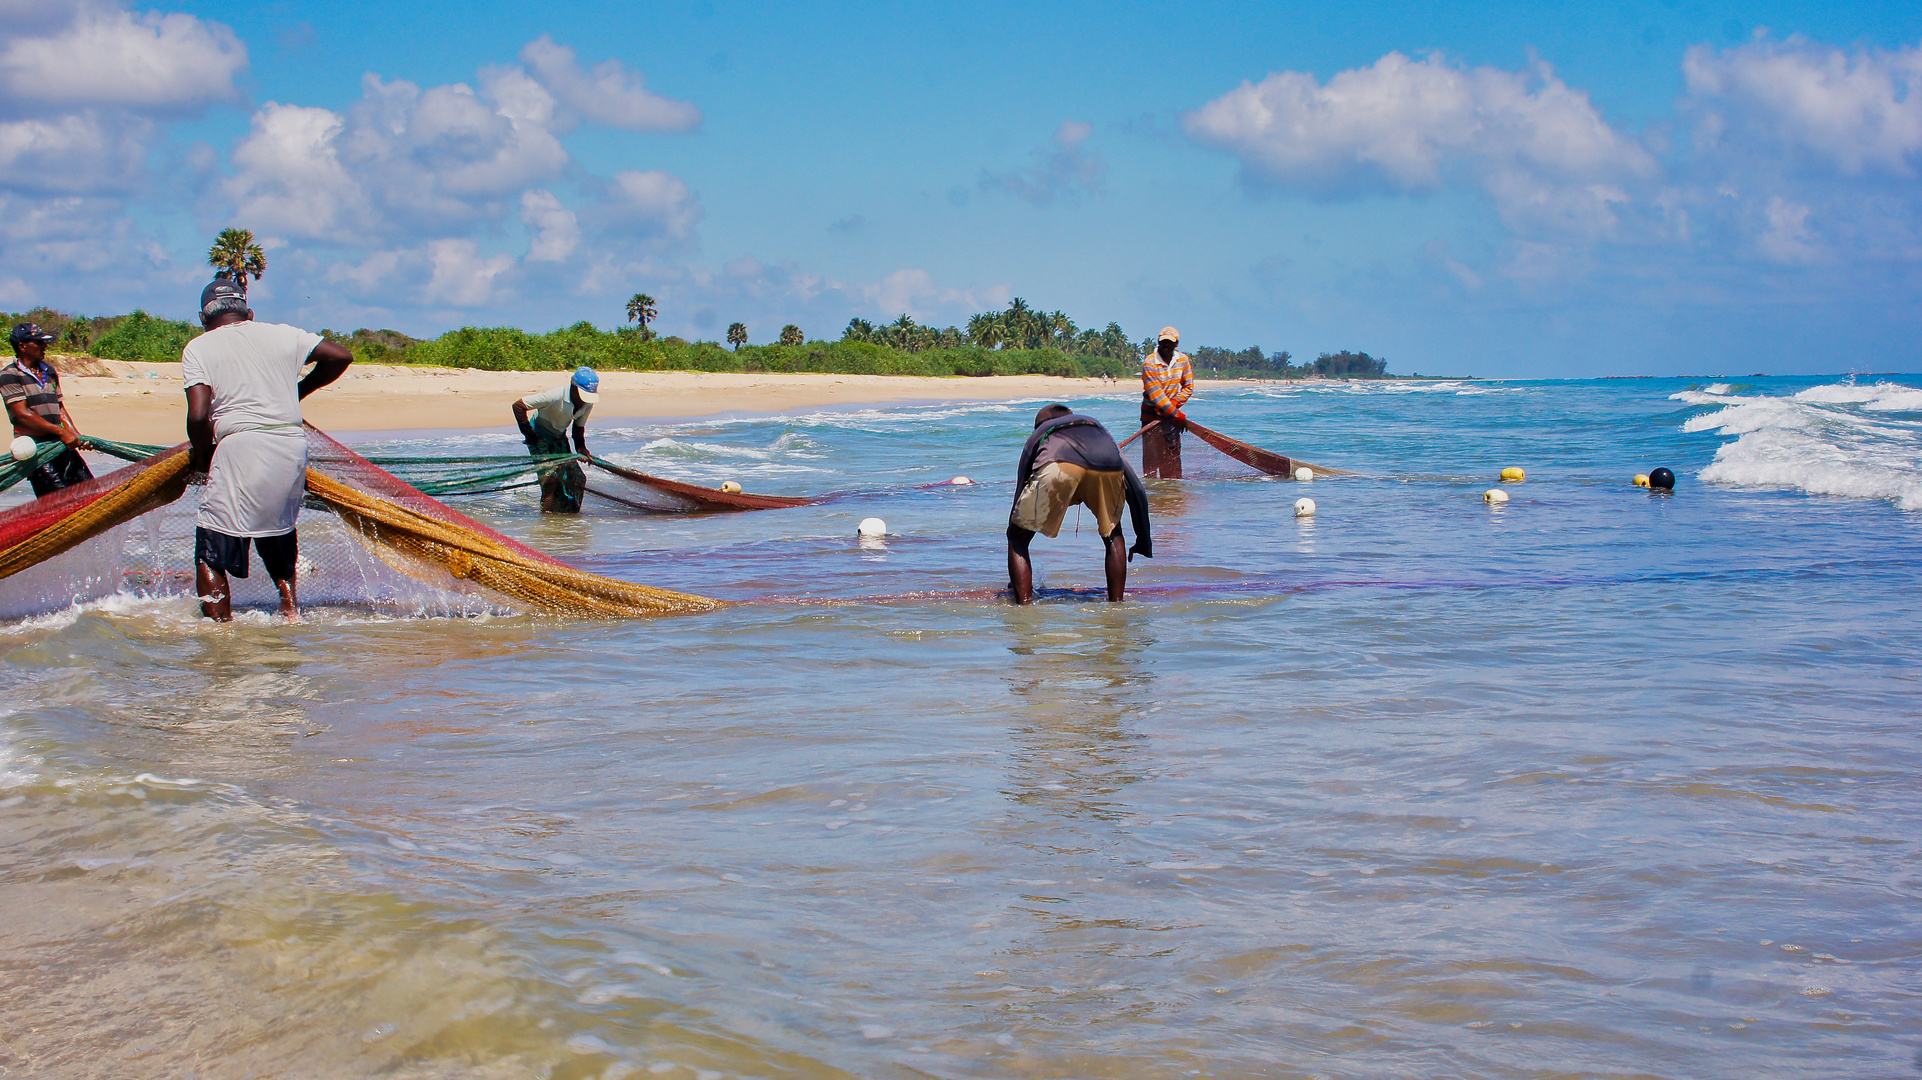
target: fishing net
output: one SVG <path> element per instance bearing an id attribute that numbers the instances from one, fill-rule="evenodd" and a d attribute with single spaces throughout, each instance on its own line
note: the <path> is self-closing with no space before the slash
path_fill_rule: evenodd
<path id="1" fill-rule="evenodd" d="M 1267 476 L 1291 478 L 1297 467 L 1308 466 L 1318 475 L 1354 475 L 1348 471 L 1307 462 L 1227 436 L 1190 419 L 1180 439 L 1182 474 L 1183 479 L 1243 479 Z M 1131 462 L 1145 478 L 1144 445 L 1162 435 L 1162 428 L 1158 425 L 1138 435 L 1125 449 Z"/>
<path id="2" fill-rule="evenodd" d="M 300 525 L 299 589 L 303 604 L 361 604 L 413 614 L 469 614 L 505 612 L 615 617 L 709 610 L 717 601 L 587 574 L 489 529 L 396 478 L 315 429 L 310 428 L 309 505 L 334 512 L 304 515 Z M 189 474 L 184 446 L 162 452 L 105 476 L 0 513 L 0 618 L 32 615 L 111 595 L 190 596 L 194 594 L 193 535 L 196 501 L 179 498 L 201 476 Z M 257 564 L 251 576 L 231 580 L 236 607 L 274 605 L 274 587 Z"/>

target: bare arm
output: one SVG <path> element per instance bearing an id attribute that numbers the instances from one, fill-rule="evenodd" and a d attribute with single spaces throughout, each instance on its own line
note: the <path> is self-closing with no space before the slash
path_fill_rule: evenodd
<path id="1" fill-rule="evenodd" d="M 585 457 L 592 457 L 591 453 L 587 449 L 585 441 L 585 422 L 576 422 L 572 429 L 573 439 L 577 453 Z"/>
<path id="2" fill-rule="evenodd" d="M 303 399 L 313 392 L 330 384 L 338 379 L 352 362 L 352 354 L 344 347 L 335 342 L 324 340 L 309 354 L 308 359 L 314 363 L 314 369 L 298 384 L 298 397 Z"/>
<path id="3" fill-rule="evenodd" d="M 531 446 L 536 440 L 537 434 L 529 419 L 531 411 L 522 399 L 516 398 L 512 405 L 512 409 L 515 421 L 526 442 Z"/>
<path id="4" fill-rule="evenodd" d="M 78 433 L 67 427 L 53 424 L 28 410 L 24 400 L 8 400 L 7 405 L 8 413 L 15 430 L 43 439 L 58 440 L 72 448 L 79 440 Z"/>
<path id="5" fill-rule="evenodd" d="M 192 469 L 204 472 L 210 467 L 214 449 L 214 429 L 211 417 L 213 397 L 211 387 L 205 384 L 194 384 L 186 388 L 188 411 L 186 424 L 188 439 L 191 445 L 190 460 Z"/>

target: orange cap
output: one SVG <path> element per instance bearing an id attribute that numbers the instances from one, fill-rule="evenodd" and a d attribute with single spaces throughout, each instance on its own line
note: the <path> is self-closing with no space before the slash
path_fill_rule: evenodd
<path id="1" fill-rule="evenodd" d="M 1172 326 L 1166 326 L 1160 332 L 1158 336 L 1158 340 L 1167 340 L 1178 344 L 1180 337 L 1178 330 Z"/>

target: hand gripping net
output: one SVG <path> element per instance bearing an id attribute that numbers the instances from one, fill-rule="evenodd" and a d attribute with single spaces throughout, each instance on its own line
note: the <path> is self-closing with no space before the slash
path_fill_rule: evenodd
<path id="1" fill-rule="evenodd" d="M 300 591 L 304 602 L 376 603 L 428 614 L 500 610 L 563 615 L 617 617 L 711 610 L 719 604 L 706 598 L 609 579 L 582 572 L 489 529 L 400 481 L 310 426 L 309 505 L 321 504 L 339 516 L 306 514 L 301 523 Z M 0 513 L 0 618 L 37 614 L 117 592 L 193 595 L 192 506 L 172 507 L 192 481 L 185 445 L 159 453 L 124 469 Z M 271 602 L 273 591 L 257 563 L 250 578 L 233 580 L 236 603 Z"/>

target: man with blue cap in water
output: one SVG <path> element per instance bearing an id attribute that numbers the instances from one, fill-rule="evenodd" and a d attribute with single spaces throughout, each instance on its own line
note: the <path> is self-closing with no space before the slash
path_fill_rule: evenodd
<path id="1" fill-rule="evenodd" d="M 585 422 L 598 398 L 598 375 L 593 369 L 581 365 L 566 384 L 516 400 L 512 406 L 514 418 L 533 456 L 564 455 L 570 452 L 567 441 L 571 427 L 574 453 L 590 458 L 585 442 Z M 550 467 L 540 470 L 541 510 L 553 513 L 579 513 L 585 486 L 585 474 L 579 462 L 570 461 L 558 468 Z"/>
<path id="2" fill-rule="evenodd" d="M 305 494 L 308 443 L 300 403 L 306 396 L 340 378 L 354 359 L 345 347 L 294 326 L 255 322 L 244 280 L 218 276 L 202 290 L 200 316 L 205 332 L 188 343 L 182 352 L 182 375 L 187 401 L 186 427 L 194 469 L 207 472 L 207 484 L 196 519 L 196 582 L 203 614 L 219 622 L 232 620 L 229 575 L 247 578 L 251 545 L 279 591 L 281 616 L 296 618 L 297 517 Z M 303 377 L 302 368 L 311 361 L 313 369 Z"/>

